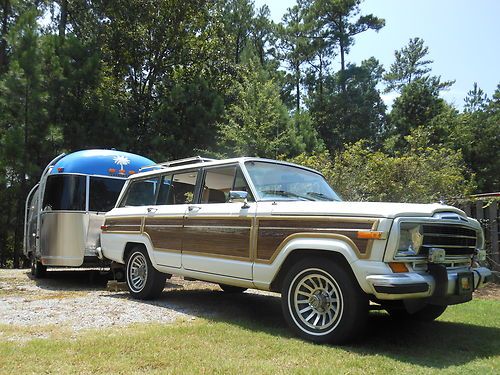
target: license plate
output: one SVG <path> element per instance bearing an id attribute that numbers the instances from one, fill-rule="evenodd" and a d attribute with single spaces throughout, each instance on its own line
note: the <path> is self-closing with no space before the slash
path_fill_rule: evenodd
<path id="1" fill-rule="evenodd" d="M 473 274 L 470 272 L 464 272 L 462 273 L 458 273 L 457 277 L 458 276 L 457 280 L 458 284 L 458 293 L 459 295 L 471 293 L 473 290 Z"/>

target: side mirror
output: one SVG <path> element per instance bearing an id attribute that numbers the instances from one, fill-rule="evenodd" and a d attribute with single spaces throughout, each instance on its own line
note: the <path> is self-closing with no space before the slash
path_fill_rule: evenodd
<path id="1" fill-rule="evenodd" d="M 248 196 L 248 192 L 244 191 L 230 191 L 229 194 L 229 203 L 239 203 L 237 202 L 243 203 L 242 209 L 245 209 L 250 207 L 248 204 L 247 200 Z"/>

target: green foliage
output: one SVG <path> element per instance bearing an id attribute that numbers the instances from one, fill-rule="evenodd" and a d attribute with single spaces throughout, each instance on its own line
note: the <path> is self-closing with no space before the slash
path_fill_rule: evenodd
<path id="1" fill-rule="evenodd" d="M 418 79 L 411 82 L 404 87 L 400 96 L 395 100 L 389 116 L 389 133 L 398 139 L 399 148 L 403 147 L 404 143 L 401 137 L 409 135 L 411 130 L 423 125 L 428 124 L 433 118 L 441 113 L 446 108 L 444 100 L 439 97 L 439 88 L 426 80 Z"/>
<path id="2" fill-rule="evenodd" d="M 319 133 L 330 151 L 334 152 L 341 149 L 345 143 L 352 143 L 362 139 L 367 139 L 374 143 L 378 143 L 385 128 L 385 106 L 376 87 L 380 79 L 382 68 L 376 59 L 372 58 L 362 62 L 361 66 L 349 64 L 345 71 L 341 71 L 327 79 L 322 92 L 313 92 L 310 96 L 310 112 Z"/>
<path id="3" fill-rule="evenodd" d="M 312 167 L 322 172 L 335 190 L 341 195 L 344 200 L 357 201 L 417 202 L 424 203 L 435 202 L 444 198 L 450 199 L 462 197 L 471 193 L 475 186 L 473 180 L 464 179 L 466 168 L 460 153 L 444 147 L 430 148 L 419 145 L 418 134 L 407 138 L 412 147 L 408 152 L 392 156 L 381 151 L 375 151 L 367 146 L 366 142 L 360 141 L 350 146 L 330 160 L 328 153 L 317 154 L 312 156 L 300 155 L 290 161 L 298 163 Z"/>
<path id="4" fill-rule="evenodd" d="M 341 60 L 341 71 L 345 70 L 345 55 L 349 53 L 349 49 L 354 43 L 354 36 L 371 29 L 377 31 L 385 26 L 385 20 L 377 17 L 371 14 L 359 16 L 361 0 L 320 0 L 313 2 L 312 9 L 313 17 L 317 19 L 319 24 L 322 29 L 329 44 L 338 46 Z"/>
<path id="5" fill-rule="evenodd" d="M 268 73 L 253 58 L 242 74 L 241 82 L 235 82 L 233 95 L 235 98 L 234 103 L 229 106 L 219 127 L 219 144 L 223 152 L 236 156 L 257 156 L 274 158 L 281 154 L 293 155 L 304 150 L 304 146 L 296 133 L 285 106 L 280 98 L 279 90 L 274 81 L 268 77 Z"/>
<path id="6" fill-rule="evenodd" d="M 476 81 L 473 86 L 473 89 L 468 92 L 464 100 L 465 104 L 464 105 L 464 112 L 473 112 L 482 111 L 486 109 L 488 102 L 488 98 L 482 89 L 478 87 Z"/>
<path id="7" fill-rule="evenodd" d="M 398 51 L 395 51 L 395 61 L 391 66 L 389 71 L 383 76 L 387 86 L 385 92 L 395 91 L 402 92 L 405 87 L 416 80 L 420 80 L 426 83 L 432 83 L 435 89 L 442 90 L 447 88 L 455 82 L 453 81 L 440 82 L 440 77 L 432 77 L 427 74 L 431 71 L 430 65 L 434 61 L 426 59 L 428 52 L 428 47 L 424 45 L 424 40 L 418 38 L 411 38 L 407 46 Z"/>

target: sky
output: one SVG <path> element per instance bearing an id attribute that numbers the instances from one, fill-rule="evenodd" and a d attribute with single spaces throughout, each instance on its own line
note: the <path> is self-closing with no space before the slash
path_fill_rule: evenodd
<path id="1" fill-rule="evenodd" d="M 347 61 L 357 63 L 374 55 L 387 70 L 394 59 L 394 51 L 406 46 L 410 38 L 421 37 L 429 48 L 429 58 L 433 61 L 431 74 L 441 76 L 442 80 L 456 80 L 455 84 L 447 91 L 442 93 L 442 97 L 458 108 L 462 108 L 464 98 L 475 82 L 491 98 L 500 80 L 500 0 L 365 0 L 361 5 L 361 14 L 372 14 L 385 20 L 387 25 L 378 32 L 370 30 L 356 36 L 355 43 L 347 57 Z M 255 0 L 256 9 L 264 4 L 269 6 L 273 20 L 278 23 L 287 9 L 295 4 L 296 0 Z M 391 104 L 395 96 L 394 92 L 383 96 L 385 103 Z M 335 69 L 339 69 L 339 60 L 336 61 Z"/>

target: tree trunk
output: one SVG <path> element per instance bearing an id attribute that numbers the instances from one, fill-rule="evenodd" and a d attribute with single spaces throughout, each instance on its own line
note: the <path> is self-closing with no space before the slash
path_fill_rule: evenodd
<path id="1" fill-rule="evenodd" d="M 339 21 L 339 46 L 340 50 L 341 68 L 341 88 L 343 93 L 345 93 L 346 89 L 345 76 L 344 74 L 345 70 L 345 57 L 346 43 L 345 36 L 346 38 L 345 31 L 343 25 L 343 21 L 342 16 Z"/>
<path id="2" fill-rule="evenodd" d="M 59 38 L 62 40 L 60 41 L 64 40 L 66 31 L 68 12 L 68 4 L 67 0 L 61 0 L 60 3 L 60 17 L 58 29 L 59 29 Z"/>
<path id="3" fill-rule="evenodd" d="M 296 89 L 296 110 L 298 114 L 300 111 L 300 70 L 297 70 L 296 75 L 296 83 L 295 81 Z"/>
<path id="4" fill-rule="evenodd" d="M 10 7 L 10 0 L 2 0 L 2 25 L 1 29 L 0 48 L 0 73 L 6 71 L 8 62 L 7 59 L 7 42 L 5 38 L 7 34 L 8 30 L 8 22 Z"/>

